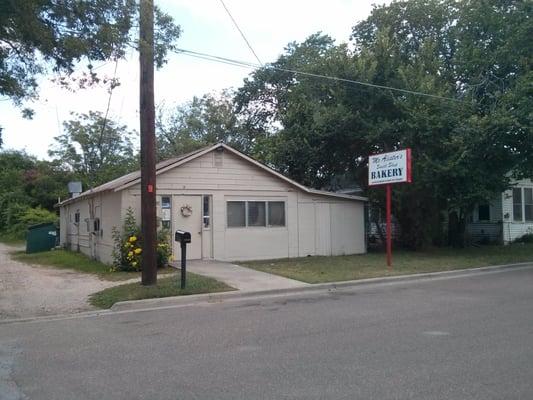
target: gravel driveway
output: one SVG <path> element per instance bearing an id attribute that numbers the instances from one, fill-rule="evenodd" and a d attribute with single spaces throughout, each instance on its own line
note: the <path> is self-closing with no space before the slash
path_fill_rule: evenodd
<path id="1" fill-rule="evenodd" d="M 112 286 L 124 283 L 104 281 L 90 274 L 83 274 L 73 271 L 26 264 L 10 259 L 9 252 L 18 249 L 1 243 L 0 244 L 0 319 L 28 317 L 73 313 L 94 309 L 87 301 L 90 294 Z"/>

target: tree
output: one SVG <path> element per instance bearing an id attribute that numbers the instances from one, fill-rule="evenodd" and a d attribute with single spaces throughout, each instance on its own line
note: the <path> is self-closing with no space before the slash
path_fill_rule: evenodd
<path id="1" fill-rule="evenodd" d="M 244 128 L 244 121 L 235 113 L 232 98 L 229 92 L 223 92 L 219 94 L 207 94 L 201 97 L 194 97 L 190 102 L 180 105 L 169 111 L 160 106 L 156 121 L 157 144 L 158 158 L 163 159 L 186 153 L 207 145 L 219 142 L 224 142 L 244 151 L 251 149 L 251 139 Z"/>
<path id="2" fill-rule="evenodd" d="M 3 189 L 0 193 L 0 235 L 7 234 L 14 238 L 23 238 L 29 224 L 41 222 L 52 222 L 57 219 L 54 207 L 59 198 L 64 198 L 68 195 L 67 186 L 68 181 L 73 180 L 72 174 L 64 170 L 58 164 L 45 161 L 40 161 L 22 151 L 1 151 L 0 156 L 0 185 Z"/>
<path id="3" fill-rule="evenodd" d="M 50 157 L 54 157 L 54 161 L 75 174 L 90 188 L 122 175 L 138 167 L 138 160 L 131 139 L 134 133 L 127 130 L 127 126 L 122 126 L 111 120 L 105 119 L 101 112 L 91 112 L 87 114 L 74 114 L 77 118 L 63 123 L 65 132 L 55 138 L 55 143 L 49 150 Z"/>
<path id="4" fill-rule="evenodd" d="M 63 1 L 47 0 L 3 0 L 0 6 L 0 81 L 0 95 L 10 98 L 18 105 L 25 98 L 36 96 L 38 75 L 51 71 L 70 75 L 80 61 L 87 60 L 87 77 L 89 81 L 98 79 L 92 67 L 93 62 L 123 58 L 128 47 L 137 45 L 137 38 L 133 31 L 137 25 L 138 13 L 138 3 L 134 0 L 67 0 Z M 166 52 L 175 49 L 175 40 L 180 36 L 180 29 L 167 14 L 156 8 L 155 59 L 157 66 L 161 66 L 165 61 Z"/>
<path id="5" fill-rule="evenodd" d="M 346 176 L 358 179 L 361 186 L 366 187 L 366 159 L 368 154 L 411 147 L 414 161 L 414 184 L 395 187 L 395 214 L 401 226 L 402 241 L 407 247 L 418 248 L 432 242 L 443 243 L 442 228 L 447 213 L 455 212 L 458 219 L 458 237 L 464 233 L 465 219 L 476 203 L 489 200 L 509 186 L 510 172 L 516 175 L 531 173 L 533 143 L 531 139 L 531 68 L 527 54 L 531 54 L 531 43 L 529 39 L 531 6 L 527 2 L 475 1 L 460 2 L 450 1 L 412 0 L 376 7 L 367 19 L 354 27 L 351 39 L 353 50 L 343 44 L 337 45 L 327 36 L 316 34 L 301 43 L 292 43 L 277 61 L 254 72 L 238 92 L 236 98 L 239 112 L 251 115 L 265 141 L 263 159 L 284 173 L 311 186 L 326 188 L 333 177 Z M 410 90 L 451 99 L 446 100 L 357 85 L 295 73 L 294 70 Z M 383 196 L 373 189 L 368 195 L 378 207 L 383 207 Z M 454 243 L 463 244 L 460 236 Z"/>

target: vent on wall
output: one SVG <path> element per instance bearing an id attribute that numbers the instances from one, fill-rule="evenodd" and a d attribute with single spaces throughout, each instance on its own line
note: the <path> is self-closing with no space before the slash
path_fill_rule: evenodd
<path id="1" fill-rule="evenodd" d="M 214 156 L 214 161 L 215 167 L 219 168 L 223 167 L 223 152 L 221 151 L 215 151 Z"/>

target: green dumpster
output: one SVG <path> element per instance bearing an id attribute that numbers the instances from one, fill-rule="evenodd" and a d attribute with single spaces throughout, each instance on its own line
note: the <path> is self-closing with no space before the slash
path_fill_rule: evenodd
<path id="1" fill-rule="evenodd" d="M 35 225 L 29 227 L 27 232 L 26 247 L 26 253 L 32 253 L 51 250 L 56 246 L 57 236 L 58 238 L 56 227 L 54 223 L 43 223 Z"/>

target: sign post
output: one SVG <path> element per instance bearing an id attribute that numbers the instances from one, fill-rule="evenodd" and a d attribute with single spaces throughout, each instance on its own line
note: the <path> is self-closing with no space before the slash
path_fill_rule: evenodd
<path id="1" fill-rule="evenodd" d="M 373 155 L 369 156 L 369 186 L 385 185 L 386 189 L 386 235 L 387 267 L 392 268 L 392 232 L 391 219 L 392 197 L 392 184 L 401 183 L 412 183 L 411 148 L 406 149 L 398 151 Z"/>

